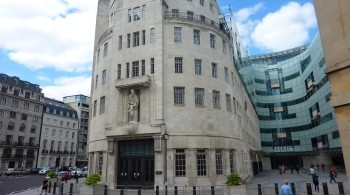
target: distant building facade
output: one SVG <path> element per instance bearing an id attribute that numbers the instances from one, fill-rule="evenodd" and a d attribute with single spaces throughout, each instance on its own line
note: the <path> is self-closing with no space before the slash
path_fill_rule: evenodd
<path id="1" fill-rule="evenodd" d="M 197 1 L 150 1 L 146 0 L 128 1 L 99 0 L 96 24 L 94 56 L 91 92 L 91 107 L 88 143 L 90 173 L 97 172 L 102 174 L 103 182 L 119 185 L 176 185 L 180 186 L 199 185 L 221 185 L 225 183 L 227 175 L 237 172 L 244 178 L 261 170 L 260 139 L 257 116 L 233 63 L 233 49 L 231 33 L 215 0 Z"/>
<path id="2" fill-rule="evenodd" d="M 319 35 L 318 34 L 309 46 L 302 46 L 288 50 L 243 58 L 238 64 L 238 68 L 250 97 L 253 102 L 259 117 L 260 123 L 261 143 L 263 151 L 270 155 L 263 161 L 265 169 L 278 168 L 278 166 L 284 164 L 288 166 L 304 166 L 308 167 L 311 163 L 316 164 L 324 163 L 327 167 L 334 165 L 344 166 L 339 135 L 339 130 L 336 121 L 336 116 L 334 110 L 330 105 L 331 89 L 325 70 L 327 67 Z"/>
<path id="3" fill-rule="evenodd" d="M 41 129 L 42 113 L 44 102 L 42 90 L 38 85 L 25 81 L 20 80 L 19 78 L 14 76 L 12 77 L 5 74 L 0 74 L 0 89 L 1 87 L 0 96 L 0 152 L 1 156 L 0 161 L 0 169 L 13 168 L 29 168 L 36 167 L 39 151 L 39 141 Z"/>
<path id="4" fill-rule="evenodd" d="M 327 67 L 325 71 L 328 76 L 332 92 L 331 101 L 331 105 L 334 107 L 341 141 L 343 149 L 343 153 L 346 170 L 350 170 L 350 144 L 349 140 L 350 134 L 350 69 L 350 11 L 350 1 L 344 0 L 334 0 L 330 1 L 324 0 L 314 0 L 315 9 L 318 22 L 321 39 L 324 50 L 325 60 L 327 63 Z M 350 180 L 350 176 L 349 171 L 347 171 L 347 176 L 349 182 Z"/>
<path id="5" fill-rule="evenodd" d="M 81 95 L 77 95 L 67 96 L 63 97 L 63 102 L 67 104 L 77 111 L 78 118 L 79 122 L 78 133 L 77 153 L 76 160 L 76 166 L 81 166 L 79 167 L 88 166 L 87 145 L 88 128 L 89 112 L 90 97 L 83 95 L 79 94 Z"/>
<path id="6" fill-rule="evenodd" d="M 75 166 L 76 160 L 76 148 L 77 144 L 78 124 L 78 116 L 76 111 L 71 107 L 60 101 L 48 98 L 45 98 L 44 101 L 45 101 L 43 118 L 41 138 L 39 159 L 38 160 L 38 167 L 45 167 L 68 166 Z"/>

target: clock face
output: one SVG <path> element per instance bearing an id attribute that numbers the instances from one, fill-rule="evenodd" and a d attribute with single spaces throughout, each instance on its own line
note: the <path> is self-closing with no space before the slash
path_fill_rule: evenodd
<path id="1" fill-rule="evenodd" d="M 169 137 L 169 135 L 168 134 L 164 134 L 163 137 L 163 139 L 167 140 Z"/>

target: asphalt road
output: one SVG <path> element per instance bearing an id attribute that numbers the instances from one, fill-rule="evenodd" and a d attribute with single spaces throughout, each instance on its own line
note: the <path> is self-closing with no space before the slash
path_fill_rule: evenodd
<path id="1" fill-rule="evenodd" d="M 34 175 L 14 176 L 5 176 L 3 175 L 0 179 L 0 195 L 4 195 L 13 193 L 18 192 L 32 188 L 38 187 L 42 185 L 42 182 L 45 176 L 41 175 Z"/>

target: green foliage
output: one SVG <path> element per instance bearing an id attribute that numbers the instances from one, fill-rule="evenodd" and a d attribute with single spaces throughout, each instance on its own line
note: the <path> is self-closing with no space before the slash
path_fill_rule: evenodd
<path id="1" fill-rule="evenodd" d="M 52 170 L 50 170 L 47 172 L 47 176 L 50 178 L 56 178 L 57 176 L 57 175 L 56 171 Z"/>
<path id="2" fill-rule="evenodd" d="M 94 173 L 87 177 L 85 182 L 88 186 L 89 185 L 93 187 L 96 186 L 98 182 L 101 182 L 102 178 L 100 174 L 96 173 Z"/>
<path id="3" fill-rule="evenodd" d="M 227 175 L 227 179 L 226 184 L 229 186 L 238 186 L 242 184 L 242 180 L 239 174 L 235 173 L 230 174 L 228 177 Z"/>

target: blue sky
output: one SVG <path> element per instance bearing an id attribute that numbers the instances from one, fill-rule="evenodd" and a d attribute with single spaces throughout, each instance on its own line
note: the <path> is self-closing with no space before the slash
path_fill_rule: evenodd
<path id="1" fill-rule="evenodd" d="M 46 97 L 62 100 L 63 96 L 79 94 L 89 95 L 92 61 L 95 21 L 97 0 L 33 0 L 29 1 L 17 0 L 1 0 L 0 5 L 0 59 L 0 72 L 12 76 L 17 76 L 21 79 L 40 85 Z M 228 13 L 229 4 L 236 21 L 242 41 L 251 55 L 283 50 L 309 43 L 311 42 L 318 30 L 312 0 L 297 0 L 293 1 L 285 0 L 220 0 L 220 4 L 224 12 Z"/>

